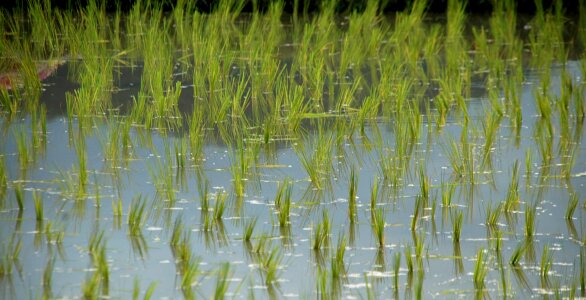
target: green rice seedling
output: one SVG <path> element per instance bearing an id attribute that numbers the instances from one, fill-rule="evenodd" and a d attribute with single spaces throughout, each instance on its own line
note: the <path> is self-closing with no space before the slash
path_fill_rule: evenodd
<path id="1" fill-rule="evenodd" d="M 36 221 L 41 222 L 39 221 L 43 221 L 44 217 L 43 201 L 42 197 L 39 192 L 35 191 L 33 191 L 33 198 L 36 216 Z"/>
<path id="2" fill-rule="evenodd" d="M 453 242 L 455 243 L 459 243 L 460 241 L 461 232 L 462 228 L 462 223 L 463 215 L 461 211 L 458 211 L 455 216 L 452 220 L 453 230 Z"/>
<path id="3" fill-rule="evenodd" d="M 312 185 L 319 189 L 323 189 L 327 186 L 324 182 L 327 177 L 328 179 L 332 169 L 332 159 L 331 154 L 333 151 L 334 142 L 333 135 L 329 134 L 325 136 L 321 134 L 316 138 L 315 148 L 312 154 L 308 154 L 306 148 L 303 147 L 303 143 L 299 143 L 299 147 L 294 147 L 300 162 L 306 171 L 311 181 Z"/>
<path id="4" fill-rule="evenodd" d="M 112 212 L 114 217 L 119 218 L 121 217 L 123 213 L 122 205 L 122 201 L 123 200 L 119 199 L 116 201 L 112 200 Z"/>
<path id="5" fill-rule="evenodd" d="M 148 287 L 143 297 L 144 300 L 149 300 L 151 299 L 154 292 L 157 286 L 157 282 L 151 282 L 151 283 Z"/>
<path id="6" fill-rule="evenodd" d="M 447 208 L 451 207 L 452 205 L 452 199 L 455 192 L 456 185 L 452 184 L 442 184 L 441 188 L 442 198 L 442 207 Z"/>
<path id="7" fill-rule="evenodd" d="M 245 189 L 246 176 L 248 171 L 248 169 L 251 163 L 249 156 L 245 154 L 245 150 L 244 146 L 240 140 L 238 143 L 238 157 L 235 163 L 233 163 L 230 169 L 233 177 L 233 184 L 235 193 L 238 197 L 242 197 L 244 195 Z"/>
<path id="8" fill-rule="evenodd" d="M 554 254 L 549 251 L 549 247 L 548 245 L 544 245 L 542 254 L 541 258 L 540 269 L 540 275 L 542 279 L 547 280 L 549 276 L 549 273 L 553 264 L 553 255 Z"/>
<path id="9" fill-rule="evenodd" d="M 312 247 L 313 250 L 318 250 L 327 247 L 329 244 L 330 232 L 331 228 L 330 221 L 327 211 L 323 210 L 322 220 L 323 221 L 319 223 L 313 232 Z"/>
<path id="10" fill-rule="evenodd" d="M 485 278 L 488 273 L 487 262 L 485 262 L 484 253 L 484 249 L 480 248 L 477 253 L 475 266 L 474 270 L 473 277 L 474 286 L 478 294 L 482 294 L 485 288 Z"/>
<path id="11" fill-rule="evenodd" d="M 200 266 L 200 259 L 196 259 L 194 260 L 190 260 L 185 262 L 183 268 L 182 276 L 180 286 L 184 296 L 187 299 L 194 299 L 193 291 L 192 290 L 192 286 L 196 284 L 201 273 Z"/>
<path id="12" fill-rule="evenodd" d="M 218 191 L 216 194 L 215 204 L 214 209 L 214 220 L 219 221 L 222 219 L 223 214 L 225 210 L 225 202 L 227 197 L 227 193 L 224 191 Z"/>
<path id="13" fill-rule="evenodd" d="M 216 281 L 213 298 L 217 300 L 221 299 L 225 299 L 225 295 L 227 292 L 229 287 L 230 265 L 229 263 L 223 263 L 220 269 L 217 274 L 216 279 Z"/>
<path id="14" fill-rule="evenodd" d="M 254 253 L 256 254 L 260 254 L 266 252 L 268 247 L 270 246 L 270 242 L 266 233 L 263 233 L 258 239 L 258 241 L 256 245 L 255 244 Z"/>
<path id="15" fill-rule="evenodd" d="M 129 230 L 131 236 L 139 236 L 143 234 L 141 228 L 146 218 L 145 212 L 146 202 L 142 197 L 142 195 L 138 195 L 132 199 L 132 201 L 129 207 L 129 210 L 127 222 Z"/>
<path id="16" fill-rule="evenodd" d="M 499 219 L 502 211 L 503 209 L 503 204 L 501 201 L 494 209 L 491 209 L 491 202 L 486 209 L 486 225 L 491 228 L 496 228 Z"/>
<path id="17" fill-rule="evenodd" d="M 527 238 L 532 238 L 535 232 L 535 222 L 536 206 L 526 205 L 525 210 L 525 229 L 524 231 Z"/>
<path id="18" fill-rule="evenodd" d="M 14 133 L 17 146 L 18 156 L 19 161 L 21 170 L 26 170 L 29 164 L 33 162 L 33 158 L 30 152 L 29 147 L 29 142 L 27 138 L 25 129 L 21 128 L 20 130 L 15 130 Z"/>
<path id="19" fill-rule="evenodd" d="M 19 212 L 22 212 L 24 207 L 24 200 L 23 189 L 22 184 L 18 183 L 19 184 L 16 184 L 14 188 L 15 198 L 16 199 L 19 210 Z"/>
<path id="20" fill-rule="evenodd" d="M 566 209 L 565 218 L 567 220 L 571 220 L 579 201 L 577 193 L 572 193 L 572 195 L 571 195 Z"/>
<path id="21" fill-rule="evenodd" d="M 414 267 L 411 247 L 410 245 L 406 245 L 405 247 L 405 251 L 404 253 L 406 261 L 408 272 L 410 274 L 414 273 L 413 272 Z"/>
<path id="22" fill-rule="evenodd" d="M 82 138 L 78 139 L 79 142 L 75 144 L 75 149 L 77 154 L 78 160 L 78 195 L 80 196 L 85 194 L 85 189 L 88 179 L 88 175 L 86 162 L 87 160 L 87 152 L 85 146 L 85 140 L 82 136 Z"/>
<path id="23" fill-rule="evenodd" d="M 133 286 L 132 299 L 134 300 L 138 300 L 138 295 L 139 297 L 140 291 L 139 281 L 138 277 L 135 277 Z"/>
<path id="24" fill-rule="evenodd" d="M 420 194 L 423 201 L 422 204 L 422 208 L 427 208 L 428 206 L 430 195 L 429 188 L 430 190 L 429 183 L 429 179 L 425 174 L 425 172 L 423 168 L 423 165 L 420 165 L 419 172 L 420 190 Z"/>
<path id="25" fill-rule="evenodd" d="M 527 152 L 525 158 L 525 168 L 526 170 L 525 177 L 526 188 L 527 190 L 531 183 L 532 170 L 531 149 L 527 149 Z"/>
<path id="26" fill-rule="evenodd" d="M 419 219 L 421 212 L 422 209 L 423 211 L 423 206 L 425 201 L 421 195 L 417 195 L 415 199 L 414 210 L 414 212 L 411 221 L 411 231 L 414 232 L 417 226 L 417 223 Z"/>
<path id="27" fill-rule="evenodd" d="M 509 261 L 509 264 L 514 267 L 518 267 L 521 259 L 523 256 L 527 247 L 526 242 L 522 242 L 517 245 L 517 246 L 513 252 Z"/>
<path id="28" fill-rule="evenodd" d="M 351 169 L 349 185 L 348 200 L 348 216 L 351 223 L 356 223 L 357 211 L 356 207 L 357 189 L 358 180 L 355 174 L 355 172 L 354 168 Z"/>
<path id="29" fill-rule="evenodd" d="M 344 234 L 340 234 L 338 240 L 338 241 L 334 255 L 331 258 L 331 275 L 334 280 L 338 280 L 342 278 L 346 275 L 347 271 L 344 261 L 344 257 L 346 249 L 346 238 Z"/>
<path id="30" fill-rule="evenodd" d="M 182 219 L 178 217 L 175 221 L 174 224 L 172 231 L 170 242 L 170 246 L 174 248 L 178 246 L 181 240 L 184 227 L 182 223 Z"/>
<path id="31" fill-rule="evenodd" d="M 257 217 L 254 217 L 247 222 L 245 223 L 243 235 L 243 241 L 248 242 L 246 243 L 250 242 L 255 227 L 257 222 Z"/>
<path id="32" fill-rule="evenodd" d="M 481 163 L 482 168 L 491 167 L 491 155 L 494 142 L 496 139 L 496 133 L 497 133 L 501 118 L 501 116 L 488 114 L 483 124 L 483 129 L 484 133 L 485 141 L 483 148 L 483 154 L 482 165 Z"/>
<path id="33" fill-rule="evenodd" d="M 288 225 L 289 224 L 291 203 L 291 188 L 287 187 L 285 192 L 284 199 L 281 201 L 278 213 L 279 222 L 279 226 L 284 227 Z"/>
<path id="34" fill-rule="evenodd" d="M 374 213 L 374 217 L 372 220 L 372 224 L 373 232 L 376 238 L 377 242 L 379 248 L 384 248 L 385 242 L 385 235 L 384 231 L 385 225 L 384 215 L 384 211 L 382 208 L 378 208 Z"/>
<path id="35" fill-rule="evenodd" d="M 503 209 L 505 213 L 509 213 L 516 209 L 520 203 L 519 184 L 519 168 L 518 161 L 515 161 L 512 172 L 511 181 L 508 190 Z"/>
<path id="36" fill-rule="evenodd" d="M 273 247 L 270 253 L 263 254 L 261 265 L 264 271 L 265 275 L 264 281 L 266 285 L 273 285 L 278 278 L 279 274 L 279 269 L 283 256 L 283 255 L 278 247 Z"/>
<path id="37" fill-rule="evenodd" d="M 378 199 L 379 196 L 377 195 L 379 194 L 378 189 L 378 181 L 374 181 L 374 182 L 371 188 L 370 203 L 371 219 L 374 219 L 374 215 Z"/>
<path id="38" fill-rule="evenodd" d="M 417 277 L 417 281 L 415 283 L 415 299 L 421 300 L 422 299 L 423 299 L 422 295 L 423 293 L 423 289 L 424 273 L 423 269 L 418 269 Z"/>

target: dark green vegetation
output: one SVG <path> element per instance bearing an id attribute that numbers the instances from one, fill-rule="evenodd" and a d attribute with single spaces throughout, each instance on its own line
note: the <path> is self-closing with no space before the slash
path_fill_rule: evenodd
<path id="1" fill-rule="evenodd" d="M 339 14 L 337 1 L 322 1 L 317 14 L 284 14 L 286 2 L 271 2 L 263 12 L 242 13 L 247 2 L 220 0 L 210 13 L 201 13 L 186 1 L 179 1 L 167 12 L 160 5 L 138 2 L 127 12 L 108 13 L 103 5 L 93 2 L 76 11 L 53 10 L 46 2 L 35 1 L 23 12 L 0 12 L 0 23 L 5 30 L 0 41 L 0 223 L 0 289 L 3 298 L 103 297 L 126 298 L 222 298 L 237 295 L 279 298 L 396 297 L 523 297 L 543 295 L 584 296 L 584 208 L 586 157 L 582 155 L 586 62 L 586 4 L 579 5 L 578 16 L 568 17 L 560 0 L 547 7 L 536 2 L 533 16 L 519 16 L 513 1 L 494 2 L 492 14 L 478 21 L 467 14 L 464 1 L 448 1 L 445 15 L 429 14 L 427 1 L 415 1 L 401 13 L 381 14 L 382 2 L 370 1 L 360 10 Z"/>

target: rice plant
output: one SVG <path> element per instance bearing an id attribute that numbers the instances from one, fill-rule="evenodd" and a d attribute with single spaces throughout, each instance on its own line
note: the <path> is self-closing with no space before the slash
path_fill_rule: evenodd
<path id="1" fill-rule="evenodd" d="M 331 258 L 331 274 L 334 279 L 339 279 L 346 275 L 347 271 L 344 261 L 344 257 L 346 249 L 346 236 L 342 234 L 338 236 L 338 241 L 334 255 Z"/>
<path id="2" fill-rule="evenodd" d="M 477 253 L 476 257 L 476 261 L 474 270 L 473 277 L 474 286 L 477 291 L 477 293 L 481 293 L 485 288 L 485 279 L 488 272 L 487 263 L 484 257 L 485 253 L 483 248 L 480 248 Z"/>
<path id="3" fill-rule="evenodd" d="M 33 194 L 34 207 L 35 207 L 36 220 L 39 222 L 43 220 L 44 218 L 44 211 L 43 200 L 41 195 L 38 191 L 34 191 Z"/>
<path id="4" fill-rule="evenodd" d="M 244 228 L 243 236 L 243 240 L 246 242 L 250 242 L 255 227 L 257 222 L 257 217 L 254 217 L 246 222 Z"/>
<path id="5" fill-rule="evenodd" d="M 355 223 L 356 221 L 357 214 L 356 203 L 356 197 L 358 180 L 356 177 L 354 168 L 351 169 L 349 185 L 348 200 L 348 216 L 351 223 Z"/>
<path id="6" fill-rule="evenodd" d="M 214 216 L 214 220 L 219 221 L 222 219 L 225 209 L 225 204 L 227 196 L 227 193 L 224 191 L 219 191 L 216 193 L 214 210 L 213 212 Z"/>
<path id="7" fill-rule="evenodd" d="M 331 226 L 330 221 L 328 214 L 326 210 L 323 210 L 322 221 L 314 228 L 312 236 L 313 236 L 312 241 L 312 250 L 318 250 L 327 247 L 329 244 Z"/>
<path id="8" fill-rule="evenodd" d="M 513 212 L 518 206 L 520 202 L 519 183 L 519 166 L 516 160 L 513 166 L 512 175 L 504 205 L 503 210 L 507 213 Z"/>
<path id="9" fill-rule="evenodd" d="M 143 195 L 138 195 L 132 199 L 132 201 L 129 207 L 129 211 L 127 221 L 129 232 L 131 236 L 139 236 L 143 234 L 141 228 L 146 218 L 146 210 L 145 212 L 146 204 L 146 200 L 141 196 Z"/>
<path id="10" fill-rule="evenodd" d="M 266 285 L 273 285 L 278 278 L 279 274 L 279 269 L 283 256 L 283 255 L 278 247 L 274 247 L 269 253 L 263 253 L 262 257 L 261 266 L 264 272 L 265 276 L 264 281 Z"/>
<path id="11" fill-rule="evenodd" d="M 372 220 L 372 229 L 377 241 L 377 243 L 379 248 L 384 248 L 385 244 L 385 235 L 384 231 L 385 225 L 384 215 L 384 211 L 382 208 L 378 208 L 374 213 L 374 217 Z"/>
<path id="12" fill-rule="evenodd" d="M 540 270 L 539 275 L 540 273 L 541 278 L 547 280 L 548 277 L 552 266 L 553 264 L 553 253 L 549 251 L 549 246 L 544 244 L 543 249 L 542 255 L 541 257 Z"/>
<path id="13" fill-rule="evenodd" d="M 378 193 L 378 181 L 375 181 L 372 186 L 371 189 L 370 201 L 370 205 L 371 219 L 374 219 L 374 215 L 376 206 L 377 204 L 379 191 Z"/>
<path id="14" fill-rule="evenodd" d="M 278 214 L 279 226 L 283 227 L 289 224 L 291 203 L 291 193 L 292 189 L 287 179 L 279 187 L 275 201 L 275 206 L 278 210 Z"/>
<path id="15" fill-rule="evenodd" d="M 220 269 L 217 274 L 216 279 L 215 287 L 214 291 L 213 298 L 217 300 L 220 299 L 225 299 L 225 296 L 228 290 L 229 284 L 230 268 L 230 264 L 228 263 L 223 263 Z"/>
<path id="16" fill-rule="evenodd" d="M 524 232 L 526 237 L 529 238 L 533 237 L 533 236 L 535 232 L 535 222 L 536 206 L 526 205 L 525 210 L 525 228 Z"/>
<path id="17" fill-rule="evenodd" d="M 499 219 L 502 211 L 503 203 L 501 202 L 493 209 L 492 210 L 490 202 L 488 206 L 486 209 L 486 224 L 487 226 L 492 228 L 496 228 Z"/>
<path id="18" fill-rule="evenodd" d="M 19 184 L 16 184 L 14 188 L 15 198 L 18 206 L 19 212 L 22 212 L 24 207 L 24 194 L 22 184 L 18 183 Z"/>

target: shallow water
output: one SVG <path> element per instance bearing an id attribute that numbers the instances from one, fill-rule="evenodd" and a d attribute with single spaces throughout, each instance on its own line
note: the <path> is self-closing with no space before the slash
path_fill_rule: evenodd
<path id="1" fill-rule="evenodd" d="M 464 127 L 460 114 L 450 114 L 442 130 L 437 130 L 433 117 L 423 113 L 420 138 L 415 144 L 409 168 L 396 189 L 381 182 L 381 195 L 377 207 L 384 208 L 386 242 L 383 249 L 379 249 L 370 224 L 370 195 L 372 184 L 381 178 L 381 160 L 386 160 L 385 151 L 393 152 L 397 137 L 393 122 L 383 117 L 367 124 L 362 135 L 357 128 L 342 133 L 333 127 L 325 129 L 321 134 L 336 137 L 337 144 L 333 149 L 332 172 L 325 181 L 331 183 L 331 188 L 317 189 L 312 185 L 295 149 L 303 146 L 309 154 L 316 151 L 317 130 L 308 121 L 306 134 L 262 145 L 247 174 L 244 197 L 234 194 L 232 166 L 239 161 L 238 151 L 223 142 L 214 128 L 208 128 L 201 161 L 188 160 L 184 170 L 177 165 L 175 149 L 187 136 L 188 132 L 147 130 L 132 126 L 130 157 L 113 163 L 105 154 L 110 136 L 118 130 L 117 123 L 124 123 L 131 97 L 139 92 L 142 68 L 131 69 L 123 67 L 115 85 L 121 89 L 113 94 L 113 107 L 119 108 L 120 116 L 95 116 L 84 136 L 88 175 L 85 195 L 75 196 L 78 157 L 75 148 L 79 120 L 74 117 L 69 125 L 65 104 L 65 92 L 79 87 L 69 79 L 70 61 L 43 82 L 41 102 L 47 105 L 47 147 L 24 171 L 20 166 L 15 130 L 30 132 L 31 117 L 27 113 L 14 120 L 1 119 L 1 148 L 9 180 L 8 190 L 0 214 L 0 236 L 6 245 L 11 237 L 22 242 L 18 271 L 8 278 L 0 279 L 1 294 L 7 298 L 34 298 L 43 296 L 43 274 L 49 259 L 55 258 L 51 290 L 53 297 L 79 298 L 83 285 L 95 271 L 88 248 L 90 238 L 103 230 L 110 276 L 108 295 L 115 298 L 130 298 L 135 280 L 139 281 L 142 295 L 150 283 L 156 282 L 154 298 L 179 298 L 184 296 L 180 287 L 181 277 L 170 242 L 174 223 L 180 219 L 191 238 L 189 242 L 193 255 L 201 259 L 199 276 L 194 284 L 195 295 L 206 299 L 213 295 L 218 271 L 224 262 L 230 262 L 228 295 L 288 298 L 317 298 L 318 268 L 330 268 L 329 249 L 311 250 L 312 231 L 326 210 L 332 223 L 330 244 L 333 251 L 341 233 L 348 239 L 344 260 L 348 274 L 339 282 L 341 295 L 346 298 L 367 298 L 367 286 L 372 287 L 377 298 L 414 296 L 420 280 L 417 270 L 410 275 L 405 262 L 405 248 L 415 246 L 415 236 L 410 227 L 416 196 L 420 193 L 419 168 L 421 164 L 430 184 L 431 200 L 438 199 L 434 217 L 427 208 L 417 226 L 418 239 L 424 236 L 423 265 L 423 298 L 468 298 L 476 295 L 472 277 L 478 249 L 486 249 L 488 272 L 485 282 L 487 294 L 498 299 L 503 294 L 493 239 L 485 223 L 486 207 L 497 204 L 506 198 L 514 161 L 520 164 L 519 192 L 522 203 L 536 203 L 536 230 L 533 238 L 525 238 L 524 204 L 506 220 L 504 213 L 497 222 L 502 234 L 502 257 L 509 284 L 508 292 L 520 299 L 566 289 L 577 281 L 579 269 L 579 254 L 584 242 L 584 219 L 583 198 L 586 193 L 586 156 L 582 155 L 584 134 L 581 122 L 570 122 L 575 152 L 569 178 L 560 175 L 563 165 L 558 153 L 560 121 L 554 117 L 553 160 L 550 166 L 542 166 L 535 131 L 541 120 L 534 99 L 534 87 L 539 84 L 540 73 L 527 67 L 523 71 L 524 80 L 520 92 L 522 111 L 522 126 L 517 137 L 506 116 L 500 122 L 492 152 L 492 171 L 477 171 L 475 185 L 454 175 L 445 149 L 451 138 L 458 142 Z M 242 240 L 243 224 L 257 217 L 252 243 L 254 247 L 265 233 L 271 245 L 277 247 L 283 255 L 276 284 L 266 286 L 255 256 Z M 475 155 L 479 155 L 483 144 L 482 125 L 489 104 L 482 79 L 477 77 L 466 103 L 471 123 L 467 128 Z M 218 191 L 228 192 L 227 208 L 221 220 L 205 232 L 201 209 L 201 187 L 208 183 L 212 208 Z M 278 187 L 287 177 L 292 183 L 291 224 L 280 229 L 273 201 Z M 147 217 L 141 226 L 142 236 L 129 236 L 127 217 L 132 200 L 139 195 L 146 200 Z M 353 167 L 357 175 L 357 223 L 352 225 L 348 218 L 349 169 Z M 539 266 L 544 245 L 553 253 L 553 265 L 546 284 L 539 273 Z M 507 265 L 513 250 L 527 239 L 532 241 L 518 269 Z M 585 84 L 578 60 L 570 60 L 564 65 L 576 86 Z M 460 243 L 453 243 L 452 220 L 455 211 L 463 212 L 463 225 Z M 180 111 L 192 111 L 193 88 L 186 82 L 179 104 Z M 456 185 L 452 208 L 441 208 L 442 185 Z M 42 195 L 45 216 L 42 222 L 36 222 L 32 193 L 35 189 Z M 564 215 L 571 193 L 579 194 L 579 205 L 571 221 L 565 222 Z M 552 94 L 560 94 L 562 65 L 551 67 Z M 43 229 L 47 224 L 65 233 L 61 242 L 48 241 Z M 398 292 L 393 289 L 395 253 L 401 254 Z M 24 208 L 20 216 L 14 191 L 20 183 L 24 190 Z M 115 217 L 112 206 L 120 198 L 124 215 Z M 531 173 L 526 177 L 525 161 L 528 148 L 531 152 Z M 164 178 L 172 178 L 172 201 L 164 184 Z M 258 146 L 251 137 L 246 143 L 248 149 Z M 335 283 L 328 281 L 333 296 Z M 73 191 L 66 185 L 72 181 Z"/>

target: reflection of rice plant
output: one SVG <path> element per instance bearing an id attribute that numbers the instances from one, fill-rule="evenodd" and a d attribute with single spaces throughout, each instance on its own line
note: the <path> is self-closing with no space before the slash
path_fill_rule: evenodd
<path id="1" fill-rule="evenodd" d="M 567 220 L 571 220 L 577 206 L 579 199 L 578 201 L 578 197 L 577 193 L 572 193 L 569 200 L 568 205 L 566 209 L 565 218 Z"/>
<path id="2" fill-rule="evenodd" d="M 457 215 L 452 219 L 453 229 L 453 240 L 456 244 L 457 243 L 460 241 L 460 237 L 462 228 L 462 225 L 463 215 L 461 211 L 459 211 L 455 214 Z"/>
<path id="3" fill-rule="evenodd" d="M 269 253 L 263 253 L 262 256 L 261 267 L 264 271 L 265 275 L 265 284 L 271 285 L 275 282 L 278 277 L 279 273 L 279 267 L 283 256 L 281 252 L 278 247 L 274 247 Z"/>
<path id="4" fill-rule="evenodd" d="M 229 286 L 230 265 L 230 264 L 226 262 L 227 263 L 223 263 L 220 269 L 217 274 L 216 279 L 216 281 L 214 293 L 214 299 L 224 299 Z"/>
<path id="5" fill-rule="evenodd" d="M 514 267 L 520 266 L 519 265 L 519 263 L 526 249 L 526 243 L 522 242 L 520 243 L 519 243 L 513 252 L 509 261 L 509 264 Z"/>
<path id="6" fill-rule="evenodd" d="M 411 231 L 415 231 L 417 224 L 419 218 L 422 210 L 424 209 L 423 206 L 425 201 L 421 195 L 417 195 L 415 200 L 413 218 L 412 216 L 411 225 Z"/>
<path id="7" fill-rule="evenodd" d="M 393 266 L 394 272 L 394 279 L 393 277 L 394 285 L 394 290 L 397 291 L 398 291 L 399 275 L 400 264 L 401 260 L 401 256 L 399 252 L 397 252 L 396 254 L 395 252 L 395 257 Z"/>
<path id="8" fill-rule="evenodd" d="M 344 257 L 346 249 L 346 239 L 345 235 L 341 234 L 338 239 L 335 255 L 331 259 L 331 271 L 333 279 L 338 279 L 342 277 L 346 274 L 346 268 L 344 262 Z"/>
<path id="9" fill-rule="evenodd" d="M 8 177 L 4 159 L 1 155 L 0 158 L 0 204 L 3 204 L 4 202 L 5 197 L 8 185 L 8 181 L 7 179 Z M 0 207 L 2 206 L 4 205 L 0 205 Z"/>
<path id="10" fill-rule="evenodd" d="M 7 276 L 12 274 L 13 270 L 13 265 L 19 266 L 19 259 L 20 251 L 22 248 L 22 242 L 20 239 L 15 243 L 14 237 L 11 237 L 7 244 L 4 241 L 2 244 L 2 257 L 0 257 L 0 280 Z"/>
<path id="11" fill-rule="evenodd" d="M 586 258 L 585 260 L 586 254 L 586 249 L 585 251 L 583 247 L 581 250 L 580 248 L 580 289 L 582 290 L 582 294 L 586 293 L 586 267 Z"/>
<path id="12" fill-rule="evenodd" d="M 43 292 L 43 297 L 47 299 L 53 298 L 52 297 L 52 274 L 53 274 L 55 258 L 54 257 L 49 259 L 47 263 L 43 272 L 42 280 Z"/>

